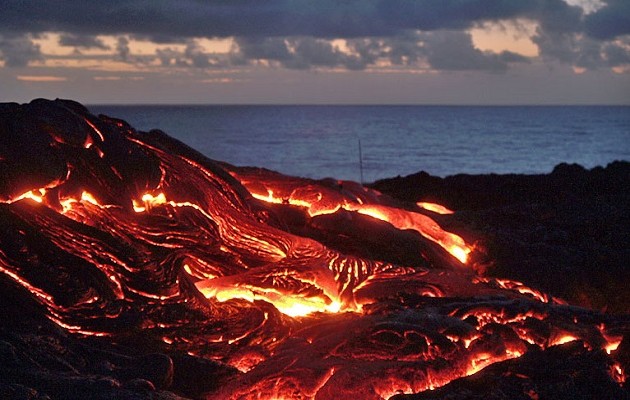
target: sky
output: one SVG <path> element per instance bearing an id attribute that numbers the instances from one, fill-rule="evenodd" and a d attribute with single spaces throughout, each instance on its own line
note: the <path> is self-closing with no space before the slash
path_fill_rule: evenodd
<path id="1" fill-rule="evenodd" d="M 1 0 L 0 5 L 0 101 L 27 102 L 34 98 L 69 98 L 88 104 L 530 104 L 630 104 L 630 0 L 204 0 L 139 0 L 79 1 Z"/>

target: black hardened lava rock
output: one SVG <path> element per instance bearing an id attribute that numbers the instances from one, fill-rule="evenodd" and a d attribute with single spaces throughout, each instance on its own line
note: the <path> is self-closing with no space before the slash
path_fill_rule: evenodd
<path id="1" fill-rule="evenodd" d="M 479 266 L 487 275 L 518 280 L 575 304 L 616 313 L 630 313 L 630 292 L 626 289 L 630 279 L 628 264 L 630 257 L 630 162 L 616 161 L 604 167 L 598 167 L 588 170 L 578 165 L 559 164 L 550 174 L 532 175 L 458 175 L 441 178 L 422 172 L 412 175 L 377 181 L 371 187 L 401 200 L 438 202 L 458 212 L 453 216 L 436 216 L 439 222 L 473 242 L 477 241 L 484 256 L 480 255 Z"/>

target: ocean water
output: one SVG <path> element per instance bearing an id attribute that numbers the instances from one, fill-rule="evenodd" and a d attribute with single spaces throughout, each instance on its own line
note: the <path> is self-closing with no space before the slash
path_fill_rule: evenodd
<path id="1" fill-rule="evenodd" d="M 100 113 L 125 120 L 139 130 L 161 129 L 211 158 L 242 166 L 260 166 L 291 175 L 313 178 L 331 177 L 358 181 L 369 182 L 383 178 L 408 175 L 423 170 L 433 175 L 444 176 L 462 173 L 548 173 L 560 162 L 578 163 L 588 168 L 609 163 L 615 160 L 630 160 L 630 107 L 626 106 L 296 106 L 230 106 L 179 105 L 131 106 L 95 105 L 87 107 L 94 113 Z"/>

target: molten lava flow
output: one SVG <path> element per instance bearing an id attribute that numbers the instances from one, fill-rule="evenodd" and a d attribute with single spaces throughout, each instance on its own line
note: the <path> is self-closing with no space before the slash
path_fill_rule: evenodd
<path id="1" fill-rule="evenodd" d="M 139 212 L 143 212 L 149 210 L 153 207 L 157 205 L 162 205 L 167 203 L 164 193 L 159 193 L 156 197 L 149 193 L 145 193 L 142 197 L 142 201 L 144 205 L 141 205 L 141 203 L 133 199 L 133 207 L 134 211 Z"/>
<path id="2" fill-rule="evenodd" d="M 271 303 L 281 312 L 292 317 L 298 317 L 307 315 L 314 312 L 330 312 L 335 313 L 340 311 L 342 305 L 337 301 L 330 301 L 327 303 L 324 298 L 316 297 L 312 297 L 308 298 L 297 296 L 288 295 L 279 291 L 273 291 L 257 292 L 255 288 L 240 287 L 236 288 L 230 287 L 223 289 L 211 280 L 205 284 L 196 286 L 206 297 L 213 298 L 221 302 L 228 301 L 234 299 L 243 299 L 253 303 L 254 301 L 259 300 L 265 301 Z"/>
<path id="3" fill-rule="evenodd" d="M 420 207 L 427 210 L 434 212 L 438 214 L 446 215 L 455 213 L 451 210 L 441 205 L 436 203 L 424 202 L 417 202 L 416 204 Z"/>
<path id="4" fill-rule="evenodd" d="M 159 131 L 140 133 L 119 120 L 93 116 L 78 106 L 59 101 L 47 103 L 56 117 L 39 119 L 40 108 L 24 107 L 15 118 L 32 118 L 24 129 L 3 130 L 18 138 L 0 149 L 11 148 L 11 154 L 0 153 L 0 207 L 0 288 L 17 289 L 16 304 L 36 303 L 44 317 L 77 336 L 99 336 L 101 341 L 142 353 L 167 353 L 175 359 L 202 358 L 238 369 L 220 384 L 194 396 L 225 399 L 380 399 L 440 388 L 461 377 L 490 371 L 490 365 L 514 365 L 530 354 L 547 354 L 558 348 L 579 351 L 603 362 L 611 381 L 622 384 L 627 378 L 623 365 L 615 360 L 628 329 L 627 321 L 594 311 L 573 307 L 517 281 L 477 276 L 462 266 L 472 249 L 460 236 L 447 232 L 418 208 L 446 214 L 448 210 L 422 203 L 402 205 L 357 183 L 287 177 L 270 171 L 234 167 L 209 160 Z M 46 168 L 20 162 L 30 151 L 40 154 Z M 28 140 L 34 145 L 28 150 L 8 146 Z M 416 255 L 409 264 L 401 263 L 408 251 Z"/>
<path id="5" fill-rule="evenodd" d="M 462 263 L 465 264 L 472 249 L 461 237 L 443 230 L 430 218 L 420 214 L 380 204 L 364 204 L 359 197 L 338 193 L 326 188 L 316 187 L 312 185 L 299 186 L 289 182 L 278 183 L 273 181 L 265 182 L 264 178 L 253 182 L 244 177 L 240 177 L 238 173 L 234 173 L 235 177 L 249 190 L 256 199 L 271 203 L 280 204 L 286 203 L 292 205 L 306 208 L 308 213 L 311 217 L 334 213 L 341 209 L 352 211 L 387 222 L 402 230 L 410 229 L 418 232 L 425 237 L 437 243 Z M 448 213 L 448 209 L 435 204 L 433 208 L 427 207 L 433 211 L 438 209 L 443 213 Z M 279 188 L 289 196 L 279 196 L 274 194 Z M 266 188 L 266 193 L 260 193 L 255 190 L 261 185 Z"/>
<path id="6" fill-rule="evenodd" d="M 31 190 L 20 195 L 10 201 L 11 202 L 20 201 L 18 200 L 26 199 L 30 199 L 40 204 L 43 200 L 43 196 L 44 196 L 46 191 L 42 188 L 43 189 Z"/>

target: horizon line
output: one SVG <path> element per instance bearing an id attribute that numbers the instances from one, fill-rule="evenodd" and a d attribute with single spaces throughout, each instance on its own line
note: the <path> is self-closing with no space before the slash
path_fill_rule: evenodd
<path id="1" fill-rule="evenodd" d="M 486 104 L 452 103 L 179 103 L 175 102 L 171 103 L 166 102 L 162 103 L 123 102 L 121 103 L 101 103 L 79 102 L 87 106 L 144 106 L 148 107 L 171 106 L 261 106 L 276 106 L 289 107 L 293 106 L 297 107 L 310 106 L 333 107 L 630 107 L 630 103 L 540 103 Z M 72 99 L 67 100 L 77 101 Z"/>

